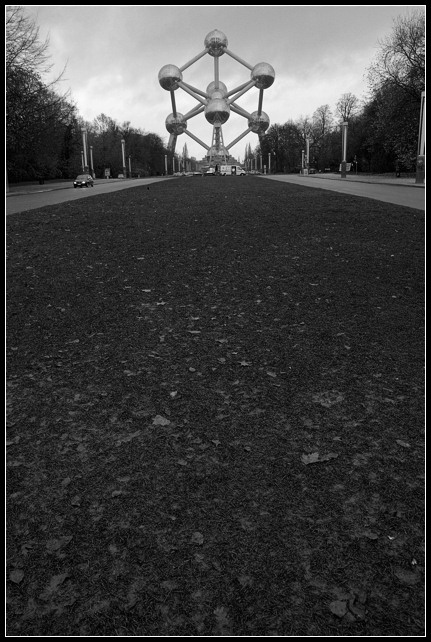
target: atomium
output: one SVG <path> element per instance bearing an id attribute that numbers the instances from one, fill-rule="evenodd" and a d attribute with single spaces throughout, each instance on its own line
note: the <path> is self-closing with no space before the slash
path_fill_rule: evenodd
<path id="1" fill-rule="evenodd" d="M 269 63 L 263 62 L 251 65 L 228 49 L 228 40 L 224 33 L 216 29 L 207 34 L 204 40 L 204 50 L 181 67 L 171 64 L 164 65 L 159 71 L 158 78 L 161 87 L 171 93 L 172 113 L 166 118 L 165 125 L 170 135 L 168 148 L 171 152 L 175 152 L 177 136 L 185 133 L 206 149 L 210 162 L 214 159 L 226 159 L 229 155 L 229 149 L 250 132 L 258 135 L 260 140 L 270 125 L 269 117 L 262 109 L 264 90 L 270 88 L 275 79 L 274 69 Z M 183 81 L 183 72 L 201 58 L 207 54 L 214 58 L 214 80 L 209 83 L 205 92 Z M 219 79 L 219 59 L 224 53 L 250 70 L 250 80 L 231 90 Z M 247 129 L 228 145 L 224 145 L 222 127 L 228 120 L 232 112 L 247 120 Z M 211 144 L 207 145 L 188 130 L 188 120 L 202 113 L 213 128 Z M 174 93 L 179 87 L 198 101 L 196 106 L 184 115 L 177 111 Z M 254 86 L 259 90 L 258 109 L 250 114 L 238 104 L 237 100 Z"/>

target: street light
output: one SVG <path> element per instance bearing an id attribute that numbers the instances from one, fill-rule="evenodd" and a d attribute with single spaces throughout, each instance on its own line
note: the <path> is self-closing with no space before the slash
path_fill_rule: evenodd
<path id="1" fill-rule="evenodd" d="M 93 155 L 93 146 L 90 146 L 90 162 L 91 170 L 90 172 L 93 178 L 95 177 L 94 172 Z"/>
<path id="2" fill-rule="evenodd" d="M 81 128 L 83 143 L 83 156 L 84 154 L 83 163 L 83 172 L 86 173 L 89 171 L 87 159 L 87 132 L 86 128 Z"/>
<path id="3" fill-rule="evenodd" d="M 341 172 L 341 176 L 342 178 L 346 178 L 346 166 L 347 144 L 347 134 L 348 122 L 346 121 L 342 123 L 342 155 Z"/>
<path id="4" fill-rule="evenodd" d="M 122 151 L 122 160 L 123 174 L 123 178 L 125 178 L 126 174 L 125 152 L 125 140 L 123 139 L 121 139 Z"/>
<path id="5" fill-rule="evenodd" d="M 426 95 L 424 90 L 421 94 L 421 100 L 420 119 L 419 126 L 418 145 L 417 154 L 416 175 L 415 184 L 424 184 L 425 180 L 425 103 Z"/>

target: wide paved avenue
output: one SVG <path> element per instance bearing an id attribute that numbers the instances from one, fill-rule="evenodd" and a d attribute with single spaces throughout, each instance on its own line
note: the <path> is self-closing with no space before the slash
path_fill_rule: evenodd
<path id="1" fill-rule="evenodd" d="M 238 180 L 274 180 L 301 185 L 308 188 L 330 190 L 349 195 L 373 199 L 421 210 L 425 210 L 425 186 L 415 184 L 413 179 L 404 179 L 394 180 L 370 177 L 366 179 L 361 177 L 350 177 L 343 179 L 338 175 L 319 175 L 305 176 L 294 174 L 277 174 L 275 175 L 261 175 L 257 177 L 239 177 Z M 70 181 L 59 183 L 46 184 L 42 186 L 34 185 L 22 187 L 12 186 L 7 194 L 6 205 L 6 214 L 13 214 L 46 206 L 131 188 L 173 178 L 169 176 L 124 180 L 95 181 L 95 188 L 74 189 Z M 176 180 L 188 180 L 179 176 Z M 201 178 L 194 178 L 190 180 L 202 180 Z M 214 178 L 204 180 L 220 180 Z"/>

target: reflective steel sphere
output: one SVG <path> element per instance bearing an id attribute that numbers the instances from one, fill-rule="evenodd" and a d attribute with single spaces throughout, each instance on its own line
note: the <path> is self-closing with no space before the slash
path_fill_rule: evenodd
<path id="1" fill-rule="evenodd" d="M 213 99 L 210 99 L 205 109 L 205 117 L 209 123 L 213 124 L 217 122 L 217 123 L 224 124 L 228 119 L 230 115 L 230 108 L 226 100 L 222 98 L 217 98 Z"/>
<path id="2" fill-rule="evenodd" d="M 270 119 L 266 113 L 262 111 L 260 116 L 258 116 L 258 112 L 256 111 L 251 114 L 251 118 L 248 120 L 248 124 L 252 132 L 258 134 L 263 134 L 268 128 L 270 123 Z"/>
<path id="3" fill-rule="evenodd" d="M 167 64 L 160 69 L 158 76 L 159 83 L 161 87 L 169 91 L 178 89 L 178 82 L 182 81 L 183 77 L 182 73 L 178 67 L 172 64 Z"/>
<path id="4" fill-rule="evenodd" d="M 179 135 L 183 133 L 187 128 L 187 122 L 184 117 L 184 115 L 177 112 L 176 118 L 172 113 L 168 115 L 165 121 L 165 125 L 168 132 L 172 134 Z"/>
<path id="5" fill-rule="evenodd" d="M 251 73 L 251 78 L 256 82 L 255 86 L 260 89 L 264 89 L 268 88 L 273 84 L 275 77 L 275 72 L 273 68 L 270 64 L 266 63 L 258 63 L 253 69 Z"/>
<path id="6" fill-rule="evenodd" d="M 227 47 L 228 43 L 227 38 L 224 33 L 216 29 L 207 34 L 204 41 L 204 45 L 208 50 L 209 55 L 214 57 L 218 57 L 222 55 Z"/>
<path id="7" fill-rule="evenodd" d="M 218 86 L 218 90 L 216 90 L 215 84 L 216 85 L 215 81 L 212 81 L 208 86 L 206 90 L 207 95 L 208 95 L 212 97 L 213 91 L 218 91 L 222 93 L 222 97 L 225 97 L 227 93 L 227 88 L 225 84 L 223 82 L 219 81 Z"/>

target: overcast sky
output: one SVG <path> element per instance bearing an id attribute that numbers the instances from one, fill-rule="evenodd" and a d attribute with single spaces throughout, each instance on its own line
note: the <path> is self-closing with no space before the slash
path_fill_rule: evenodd
<path id="1" fill-rule="evenodd" d="M 22 5 L 27 13 L 36 19 L 41 39 L 49 36 L 49 47 L 54 75 L 67 66 L 59 90 L 69 90 L 80 116 L 89 122 L 102 113 L 121 123 L 129 120 L 132 127 L 159 134 L 166 144 L 169 137 L 164 120 L 172 111 L 170 93 L 159 86 L 158 73 L 162 65 L 171 64 L 181 67 L 203 51 L 205 36 L 216 28 L 226 34 L 229 50 L 251 65 L 266 61 L 275 69 L 275 80 L 272 86 L 264 91 L 263 108 L 273 125 L 312 115 L 319 106 L 328 104 L 333 111 L 340 96 L 349 92 L 364 100 L 368 91 L 366 72 L 379 49 L 379 40 L 391 34 L 395 19 L 425 5 L 330 5 L 326 6 L 240 5 L 197 6 L 155 5 L 94 6 L 90 5 Z M 203 91 L 214 78 L 214 58 L 206 55 L 183 72 L 183 80 Z M 250 79 L 250 70 L 224 53 L 219 59 L 220 79 L 231 90 Z M 247 119 L 232 113 L 223 128 L 224 143 L 228 145 L 247 128 Z M 207 144 L 211 145 L 212 127 L 202 114 L 188 120 L 188 130 Z M 178 136 L 176 151 L 181 152 L 185 142 L 190 155 L 201 158 L 206 151 L 188 135 Z M 176 89 L 175 96 L 177 110 L 184 114 L 197 105 L 197 101 L 181 89 Z M 254 87 L 236 101 L 248 112 L 257 111 L 259 90 Z M 242 160 L 246 145 L 256 146 L 259 138 L 251 132 L 229 151 Z"/>

